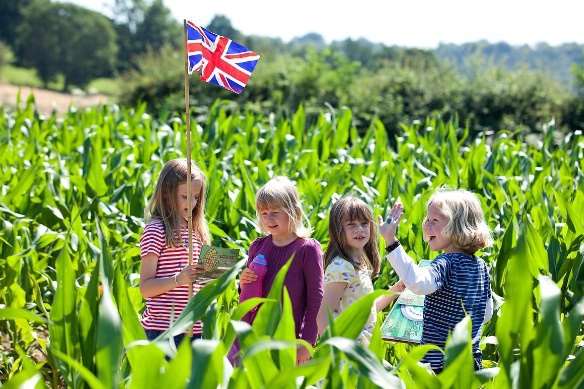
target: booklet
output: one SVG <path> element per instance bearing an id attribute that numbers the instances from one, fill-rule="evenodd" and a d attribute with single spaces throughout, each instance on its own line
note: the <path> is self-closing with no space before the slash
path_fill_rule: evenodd
<path id="1" fill-rule="evenodd" d="M 198 264 L 203 266 L 204 270 L 202 276 L 208 278 L 214 279 L 220 277 L 225 272 L 234 266 L 240 260 L 238 250 L 204 245 L 201 249 L 199 257 Z"/>
<path id="2" fill-rule="evenodd" d="M 381 328 L 381 336 L 383 340 L 419 344 L 421 343 L 423 328 L 423 312 L 425 296 L 415 294 L 406 288 L 400 295 L 389 312 L 384 321 Z M 422 267 L 430 266 L 431 260 L 421 260 L 418 265 Z"/>

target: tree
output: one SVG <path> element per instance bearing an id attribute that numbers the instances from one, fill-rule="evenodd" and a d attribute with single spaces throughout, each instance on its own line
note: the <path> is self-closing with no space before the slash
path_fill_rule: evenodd
<path id="1" fill-rule="evenodd" d="M 575 79 L 575 83 L 577 92 L 580 96 L 584 97 L 584 66 L 573 65 L 572 71 Z"/>
<path id="2" fill-rule="evenodd" d="M 59 74 L 64 74 L 64 90 L 68 90 L 70 85 L 84 86 L 93 78 L 111 75 L 114 68 L 117 48 L 114 31 L 110 21 L 104 16 L 98 13 L 72 4 L 62 3 L 49 3 L 42 1 L 34 1 L 23 10 L 23 21 L 18 29 L 18 46 L 24 63 L 35 68 L 45 85 Z"/>
<path id="3" fill-rule="evenodd" d="M 242 35 L 238 30 L 233 27 L 230 20 L 226 16 L 222 15 L 216 15 L 209 24 L 206 28 L 212 32 L 221 35 L 225 36 L 229 38 L 237 41 L 241 41 Z"/>
<path id="4" fill-rule="evenodd" d="M 137 26 L 136 35 L 136 41 L 142 52 L 151 49 L 157 50 L 164 46 L 168 45 L 178 47 L 182 45 L 181 32 L 181 26 L 173 17 L 169 9 L 164 6 L 162 0 L 154 0 L 152 4 L 145 10 L 143 21 Z"/>
<path id="5" fill-rule="evenodd" d="M 31 3 L 31 0 L 21 0 L 17 1 L 11 0 L 0 0 L 0 41 L 3 41 L 14 50 L 16 46 L 16 29 L 22 19 L 22 10 Z"/>
<path id="6" fill-rule="evenodd" d="M 114 8 L 114 24 L 117 34 L 117 40 L 119 48 L 117 66 L 117 71 L 124 72 L 137 67 L 132 61 L 150 49 L 158 50 L 162 47 L 169 45 L 177 48 L 182 43 L 180 25 L 172 16 L 169 9 L 165 7 L 161 0 L 156 0 L 149 4 L 142 0 L 116 0 Z"/>

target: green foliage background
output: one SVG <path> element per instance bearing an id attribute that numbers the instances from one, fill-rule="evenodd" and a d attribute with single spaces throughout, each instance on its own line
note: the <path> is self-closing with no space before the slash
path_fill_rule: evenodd
<path id="1" fill-rule="evenodd" d="M 193 157 L 206 173 L 209 185 L 206 211 L 215 243 L 239 249 L 243 254 L 257 234 L 254 218 L 254 191 L 276 173 L 287 175 L 296 181 L 315 236 L 326 247 L 328 210 L 336 197 L 350 192 L 364 199 L 378 215 L 386 215 L 388 206 L 399 197 L 407 209 L 399 238 L 415 258 L 432 258 L 422 240 L 421 225 L 427 198 L 439 186 L 465 187 L 479 194 L 495 239 L 495 246 L 479 254 L 490 264 L 493 290 L 506 300 L 482 335 L 485 370 L 473 373 L 468 320 L 457 326 L 446 350 L 448 368 L 436 377 L 416 364 L 429 346 L 414 347 L 382 342 L 377 331 L 368 349 L 353 341 L 366 319 L 375 295 L 368 296 L 336 319 L 329 332 L 322 337 L 309 364 L 295 368 L 296 347 L 289 301 L 277 281 L 252 328 L 238 320 L 257 300 L 238 307 L 235 278 L 242 264 L 195 296 L 171 332 L 184 330 L 197 318 L 205 321 L 205 339 L 172 351 L 164 341 L 157 345 L 145 341 L 137 316 L 143 305 L 138 288 L 139 251 L 137 245 L 143 222 L 143 210 L 164 160 L 184 155 L 184 123 L 182 117 L 154 118 L 142 106 L 132 109 L 113 106 L 70 112 L 63 118 L 38 116 L 31 100 L 24 109 L 0 114 L 0 212 L 2 216 L 0 247 L 0 279 L 1 379 L 10 387 L 26 383 L 37 386 L 106 387 L 207 387 L 293 387 L 314 384 L 324 387 L 384 387 L 400 385 L 432 387 L 577 387 L 583 383 L 582 319 L 584 315 L 584 227 L 580 215 L 584 205 L 584 137 L 578 132 L 565 135 L 552 126 L 544 127 L 541 139 L 527 143 L 525 130 L 501 131 L 496 138 L 484 133 L 472 138 L 470 130 L 455 123 L 429 119 L 422 123 L 402 126 L 402 132 L 391 143 L 382 121 L 374 119 L 360 135 L 350 109 L 322 111 L 312 122 L 302 107 L 288 116 L 255 114 L 218 100 L 193 127 Z M 224 358 L 236 336 L 242 344 L 242 366 L 232 369 Z M 385 261 L 375 287 L 382 290 L 397 279 Z"/>

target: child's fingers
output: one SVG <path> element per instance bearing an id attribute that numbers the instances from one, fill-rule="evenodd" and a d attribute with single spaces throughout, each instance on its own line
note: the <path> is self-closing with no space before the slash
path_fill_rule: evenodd
<path id="1" fill-rule="evenodd" d="M 247 268 L 241 273 L 240 279 L 240 283 L 246 284 L 249 283 L 253 282 L 257 279 L 257 275 L 251 269 Z"/>
<path id="2" fill-rule="evenodd" d="M 390 213 L 386 221 L 385 222 L 386 223 L 390 225 L 399 223 L 400 220 L 403 213 L 403 205 L 398 200 L 392 207 L 390 211 Z M 380 218 L 380 224 L 381 224 L 385 223 L 380 216 Z"/>
<path id="3" fill-rule="evenodd" d="M 391 211 L 390 215 L 392 222 L 397 224 L 400 220 L 403 213 L 403 205 L 400 203 L 396 203 L 393 207 Z"/>
<path id="4" fill-rule="evenodd" d="M 190 280 L 192 281 L 198 277 L 199 273 L 203 271 L 203 267 L 199 265 L 187 265 L 185 268 L 185 269 Z"/>

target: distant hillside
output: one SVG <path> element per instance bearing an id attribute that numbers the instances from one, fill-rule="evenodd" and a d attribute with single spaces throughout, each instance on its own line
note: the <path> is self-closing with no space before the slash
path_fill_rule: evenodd
<path id="1" fill-rule="evenodd" d="M 544 72 L 572 90 L 574 84 L 574 77 L 571 71 L 573 64 L 584 65 L 584 44 L 569 43 L 558 46 L 551 46 L 545 43 L 541 43 L 533 47 L 527 45 L 517 46 L 512 46 L 505 42 L 491 43 L 483 41 L 463 44 L 441 44 L 434 52 L 438 58 L 449 62 L 464 74 L 470 74 L 476 66 L 483 67 L 492 65 L 511 69 L 518 69 L 524 67 L 534 70 Z"/>
<path id="2" fill-rule="evenodd" d="M 574 64 L 584 66 L 584 44 L 569 43 L 558 46 L 551 46 L 545 43 L 541 43 L 532 48 L 528 45 L 514 46 L 504 42 L 494 43 L 482 41 L 460 44 L 441 44 L 436 50 L 427 50 L 396 46 L 388 46 L 362 38 L 355 40 L 350 39 L 335 41 L 328 45 L 319 33 L 309 33 L 293 39 L 282 47 L 295 48 L 312 46 L 318 49 L 330 48 L 335 51 L 341 51 L 352 60 L 358 61 L 368 69 L 375 69 L 386 60 L 402 62 L 405 57 L 409 62 L 415 57 L 417 62 L 432 63 L 434 56 L 437 60 L 452 64 L 458 72 L 467 75 L 475 74 L 479 70 L 483 70 L 488 67 L 500 67 L 511 70 L 527 69 L 544 73 L 572 91 L 574 87 L 574 76 L 571 71 Z"/>

